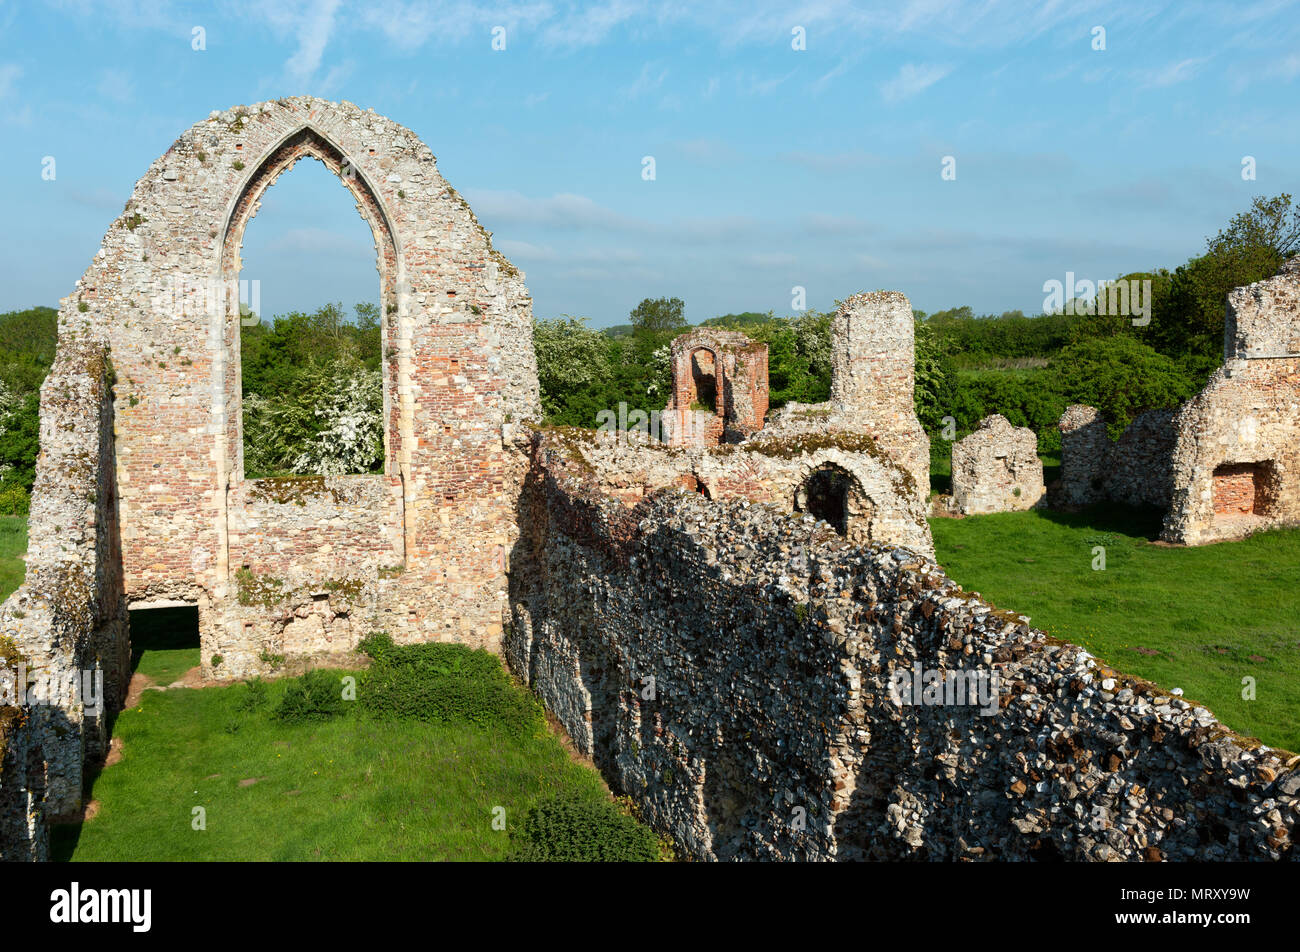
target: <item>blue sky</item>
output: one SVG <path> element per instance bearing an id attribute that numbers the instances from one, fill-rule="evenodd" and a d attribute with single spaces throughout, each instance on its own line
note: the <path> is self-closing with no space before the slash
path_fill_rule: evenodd
<path id="1" fill-rule="evenodd" d="M 1255 195 L 1300 190 L 1300 18 L 1294 2 L 1196 3 L 916 2 L 896 4 L 636 3 L 586 5 L 537 0 L 501 4 L 373 2 L 27 3 L 0 0 L 0 164 L 10 221 L 0 232 L 0 311 L 56 302 L 70 291 L 139 177 L 182 131 L 214 110 L 298 93 L 352 101 L 411 127 L 432 148 L 447 179 L 467 197 L 501 250 L 526 272 L 537 316 L 582 315 L 598 327 L 620 322 L 643 296 L 680 295 L 692 321 L 742 309 L 790 313 L 793 286 L 806 287 L 808 306 L 822 308 L 860 289 L 898 288 L 926 311 L 968 303 L 980 312 L 1042 309 L 1044 281 L 1181 264 Z M 344 190 L 315 163 L 302 163 L 274 187 L 247 233 L 244 275 L 261 281 L 264 313 L 378 297 L 371 239 Z M 955 159 L 955 180 L 940 177 L 944 155 Z M 40 177 L 46 155 L 57 163 L 53 182 Z M 1256 180 L 1241 177 L 1245 156 L 1255 158 Z M 644 156 L 655 157 L 655 180 L 642 178 Z M 505 27 L 505 50 L 491 49 L 496 26 Z M 792 49 L 794 28 L 803 28 L 807 49 Z M 193 50 L 194 27 L 203 27 L 206 49 Z M 1097 26 L 1105 28 L 1105 50 L 1093 49 Z"/>

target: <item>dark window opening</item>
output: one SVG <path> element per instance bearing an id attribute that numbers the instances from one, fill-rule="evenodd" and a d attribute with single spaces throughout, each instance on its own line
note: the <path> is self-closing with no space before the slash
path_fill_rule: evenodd
<path id="1" fill-rule="evenodd" d="M 828 523 L 841 535 L 847 535 L 848 525 L 848 507 L 849 495 L 853 488 L 853 478 L 847 471 L 832 465 L 823 465 L 809 476 L 800 494 L 802 505 L 796 507 Z"/>
<path id="2" fill-rule="evenodd" d="M 152 608 L 133 608 L 129 613 L 132 673 L 143 675 L 155 684 L 165 686 L 179 680 L 191 669 L 200 665 L 200 637 L 198 606 L 187 606 Z"/>

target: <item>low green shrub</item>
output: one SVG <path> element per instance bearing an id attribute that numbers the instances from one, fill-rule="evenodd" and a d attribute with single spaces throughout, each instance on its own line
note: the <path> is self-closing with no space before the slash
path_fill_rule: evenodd
<path id="1" fill-rule="evenodd" d="M 374 660 L 365 674 L 359 696 L 363 711 L 375 718 L 419 719 L 436 723 L 469 723 L 514 737 L 535 736 L 544 726 L 543 710 L 536 698 L 513 683 L 495 655 L 456 644 L 432 643 L 396 646 L 387 634 L 379 633 L 366 638 L 360 648 Z"/>
<path id="2" fill-rule="evenodd" d="M 27 490 L 21 483 L 14 481 L 6 481 L 0 488 L 0 515 L 28 515 L 30 506 L 30 496 Z"/>
<path id="3" fill-rule="evenodd" d="M 268 684 L 259 677 L 255 677 L 244 685 L 244 689 L 236 701 L 236 709 L 241 712 L 249 713 L 261 710 L 269 704 L 269 691 Z"/>
<path id="4" fill-rule="evenodd" d="M 514 835 L 509 860 L 517 862 L 656 862 L 660 857 L 659 843 L 651 832 L 621 811 L 614 802 L 575 791 L 566 791 L 551 795 L 534 805 L 527 813 L 518 832 Z"/>
<path id="5" fill-rule="evenodd" d="M 341 682 L 338 674 L 319 669 L 310 671 L 305 675 L 290 682 L 274 713 L 276 719 L 293 722 L 312 720 L 327 720 L 344 713 L 346 709 L 346 703 L 343 699 Z"/>

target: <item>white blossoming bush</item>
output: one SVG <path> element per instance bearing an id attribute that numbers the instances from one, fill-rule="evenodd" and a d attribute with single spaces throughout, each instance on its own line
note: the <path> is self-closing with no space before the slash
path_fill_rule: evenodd
<path id="1" fill-rule="evenodd" d="M 273 404 L 253 393 L 244 397 L 245 447 L 245 474 L 252 477 L 281 473 L 339 475 L 378 471 L 382 468 L 384 423 L 381 375 L 346 357 L 325 365 L 306 367 L 299 376 L 294 397 Z"/>
<path id="2" fill-rule="evenodd" d="M 357 366 L 350 371 L 339 372 L 332 376 L 330 389 L 319 395 L 313 411 L 321 427 L 294 458 L 292 467 L 295 472 L 328 475 L 369 472 L 382 462 L 383 444 L 383 399 L 380 373 Z"/>

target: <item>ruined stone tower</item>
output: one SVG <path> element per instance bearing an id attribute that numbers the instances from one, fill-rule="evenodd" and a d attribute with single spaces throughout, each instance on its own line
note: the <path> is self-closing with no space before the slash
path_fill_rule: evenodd
<path id="1" fill-rule="evenodd" d="M 832 321 L 832 379 L 830 401 L 832 414 L 847 426 L 867 432 L 911 474 L 922 497 L 928 494 L 929 443 L 914 410 L 915 330 L 913 311 L 907 296 L 894 290 L 855 294 L 841 303 Z"/>

